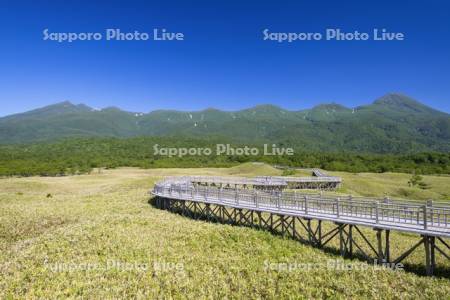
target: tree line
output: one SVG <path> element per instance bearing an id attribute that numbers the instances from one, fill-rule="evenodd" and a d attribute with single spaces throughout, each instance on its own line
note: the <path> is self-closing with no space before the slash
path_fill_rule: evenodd
<path id="1" fill-rule="evenodd" d="M 310 168 L 315 167 L 333 171 L 360 172 L 398 172 L 420 174 L 450 174 L 450 153 L 436 153 L 432 152 L 400 155 L 396 154 L 380 154 L 341 152 L 328 153 L 324 152 L 317 152 L 295 151 L 294 155 L 275 156 L 253 155 L 221 155 L 170 157 L 155 154 L 153 148 L 155 144 L 176 148 L 209 147 L 214 149 L 217 143 L 224 143 L 223 138 L 213 137 L 206 139 L 199 139 L 172 137 L 137 137 L 128 139 L 112 138 L 73 138 L 50 143 L 42 143 L 15 145 L 0 145 L 0 176 L 58 176 L 88 173 L 97 168 L 137 167 L 144 168 L 223 167 L 231 166 L 245 162 L 256 161 L 279 165 Z M 253 145 L 262 149 L 262 145 Z"/>

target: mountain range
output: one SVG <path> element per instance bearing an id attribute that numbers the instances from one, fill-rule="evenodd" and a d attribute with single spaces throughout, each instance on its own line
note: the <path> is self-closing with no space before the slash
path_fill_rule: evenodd
<path id="1" fill-rule="evenodd" d="M 390 93 L 376 100 L 372 104 L 350 108 L 335 103 L 318 105 L 310 109 L 295 111 L 286 110 L 274 105 L 261 105 L 238 111 L 223 111 L 212 108 L 190 112 L 170 110 L 158 110 L 147 113 L 127 112 L 115 107 L 110 107 L 98 110 L 83 104 L 76 105 L 67 101 L 26 112 L 0 118 L 0 143 L 7 144 L 41 142 L 73 137 L 115 137 L 150 136 L 172 136 L 203 138 L 212 137 L 240 143 L 272 143 L 309 151 L 345 151 L 375 153 L 406 153 L 427 151 L 450 152 L 450 115 L 427 106 L 405 95 Z"/>

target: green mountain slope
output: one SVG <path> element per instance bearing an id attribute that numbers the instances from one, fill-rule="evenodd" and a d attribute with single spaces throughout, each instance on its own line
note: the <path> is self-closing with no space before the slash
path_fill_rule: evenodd
<path id="1" fill-rule="evenodd" d="M 67 101 L 21 114 L 0 118 L 0 139 L 3 144 L 54 140 L 65 137 L 97 136 L 108 137 L 151 136 L 222 137 L 241 143 L 246 142 L 256 143 L 273 142 L 304 150 L 323 151 L 344 151 L 386 153 L 433 151 L 450 151 L 450 115 L 430 108 L 409 97 L 398 94 L 388 94 L 378 99 L 371 104 L 354 108 L 347 108 L 336 103 L 319 105 L 311 109 L 298 111 L 289 111 L 273 105 L 262 105 L 239 111 L 222 111 L 211 108 L 202 111 L 186 112 L 167 110 L 158 110 L 146 114 L 126 112 L 116 108 L 110 108 L 95 110 L 85 105 L 74 105 Z"/>

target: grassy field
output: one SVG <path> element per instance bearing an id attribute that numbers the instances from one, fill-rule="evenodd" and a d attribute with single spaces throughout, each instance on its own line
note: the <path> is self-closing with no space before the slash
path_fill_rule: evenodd
<path id="1" fill-rule="evenodd" d="M 337 193 L 346 194 L 350 194 L 355 196 L 380 197 L 402 198 L 406 199 L 425 200 L 431 199 L 436 200 L 450 200 L 450 175 L 426 175 L 422 176 L 424 182 L 428 185 L 428 189 L 421 189 L 417 187 L 412 187 L 407 184 L 412 174 L 396 173 L 354 173 L 326 171 L 327 174 L 342 177 L 344 183 Z M 309 172 L 303 171 L 296 171 L 293 176 L 310 176 Z"/>
<path id="2" fill-rule="evenodd" d="M 431 278 L 412 272 L 384 270 L 369 266 L 367 270 L 356 269 L 351 271 L 337 269 L 297 267 L 308 265 L 320 266 L 325 262 L 342 260 L 339 256 L 266 232 L 248 228 L 210 223 L 191 219 L 166 211 L 157 209 L 150 205 L 148 191 L 155 181 L 166 175 L 196 174 L 201 175 L 280 175 L 280 171 L 265 165 L 246 164 L 228 169 L 162 169 L 144 170 L 128 168 L 95 172 L 90 175 L 52 178 L 14 178 L 0 179 L 0 298 L 54 298 L 58 297 L 109 298 L 133 297 L 214 298 L 340 298 L 374 298 L 378 299 L 409 298 L 449 299 L 450 291 L 450 276 Z M 424 191 L 407 187 L 409 176 L 401 174 L 360 174 L 332 173 L 342 176 L 345 182 L 342 193 L 383 196 L 386 192 L 392 196 L 449 199 L 450 177 L 425 176 L 425 180 L 431 184 L 431 189 Z M 406 234 L 396 234 L 392 240 L 402 241 L 392 251 L 401 251 L 413 243 L 416 237 Z M 423 256 L 419 251 L 410 257 L 406 263 L 413 265 L 422 263 Z M 292 270 L 273 268 L 288 263 Z M 344 260 L 348 264 L 362 264 L 357 260 Z M 413 190 L 403 195 L 402 189 Z M 448 267 L 448 263 L 438 260 L 438 264 L 443 264 Z"/>

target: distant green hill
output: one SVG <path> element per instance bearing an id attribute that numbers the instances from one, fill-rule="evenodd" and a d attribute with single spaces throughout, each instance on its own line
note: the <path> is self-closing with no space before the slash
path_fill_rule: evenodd
<path id="1" fill-rule="evenodd" d="M 222 111 L 210 108 L 202 111 L 186 112 L 167 110 L 160 110 L 147 113 L 133 113 L 114 108 L 96 110 L 82 104 L 76 106 L 68 101 L 20 114 L 0 118 L 0 140 L 3 144 L 47 141 L 70 137 L 121 137 L 144 136 L 179 136 L 200 138 L 204 137 L 231 140 L 237 143 L 275 143 L 307 151 L 344 151 L 378 153 L 404 153 L 428 151 L 450 152 L 450 115 L 430 108 L 406 96 L 398 94 L 387 94 L 369 105 L 352 108 L 347 108 L 338 104 L 323 104 L 307 110 L 289 111 L 273 105 L 262 105 L 239 111 Z"/>

